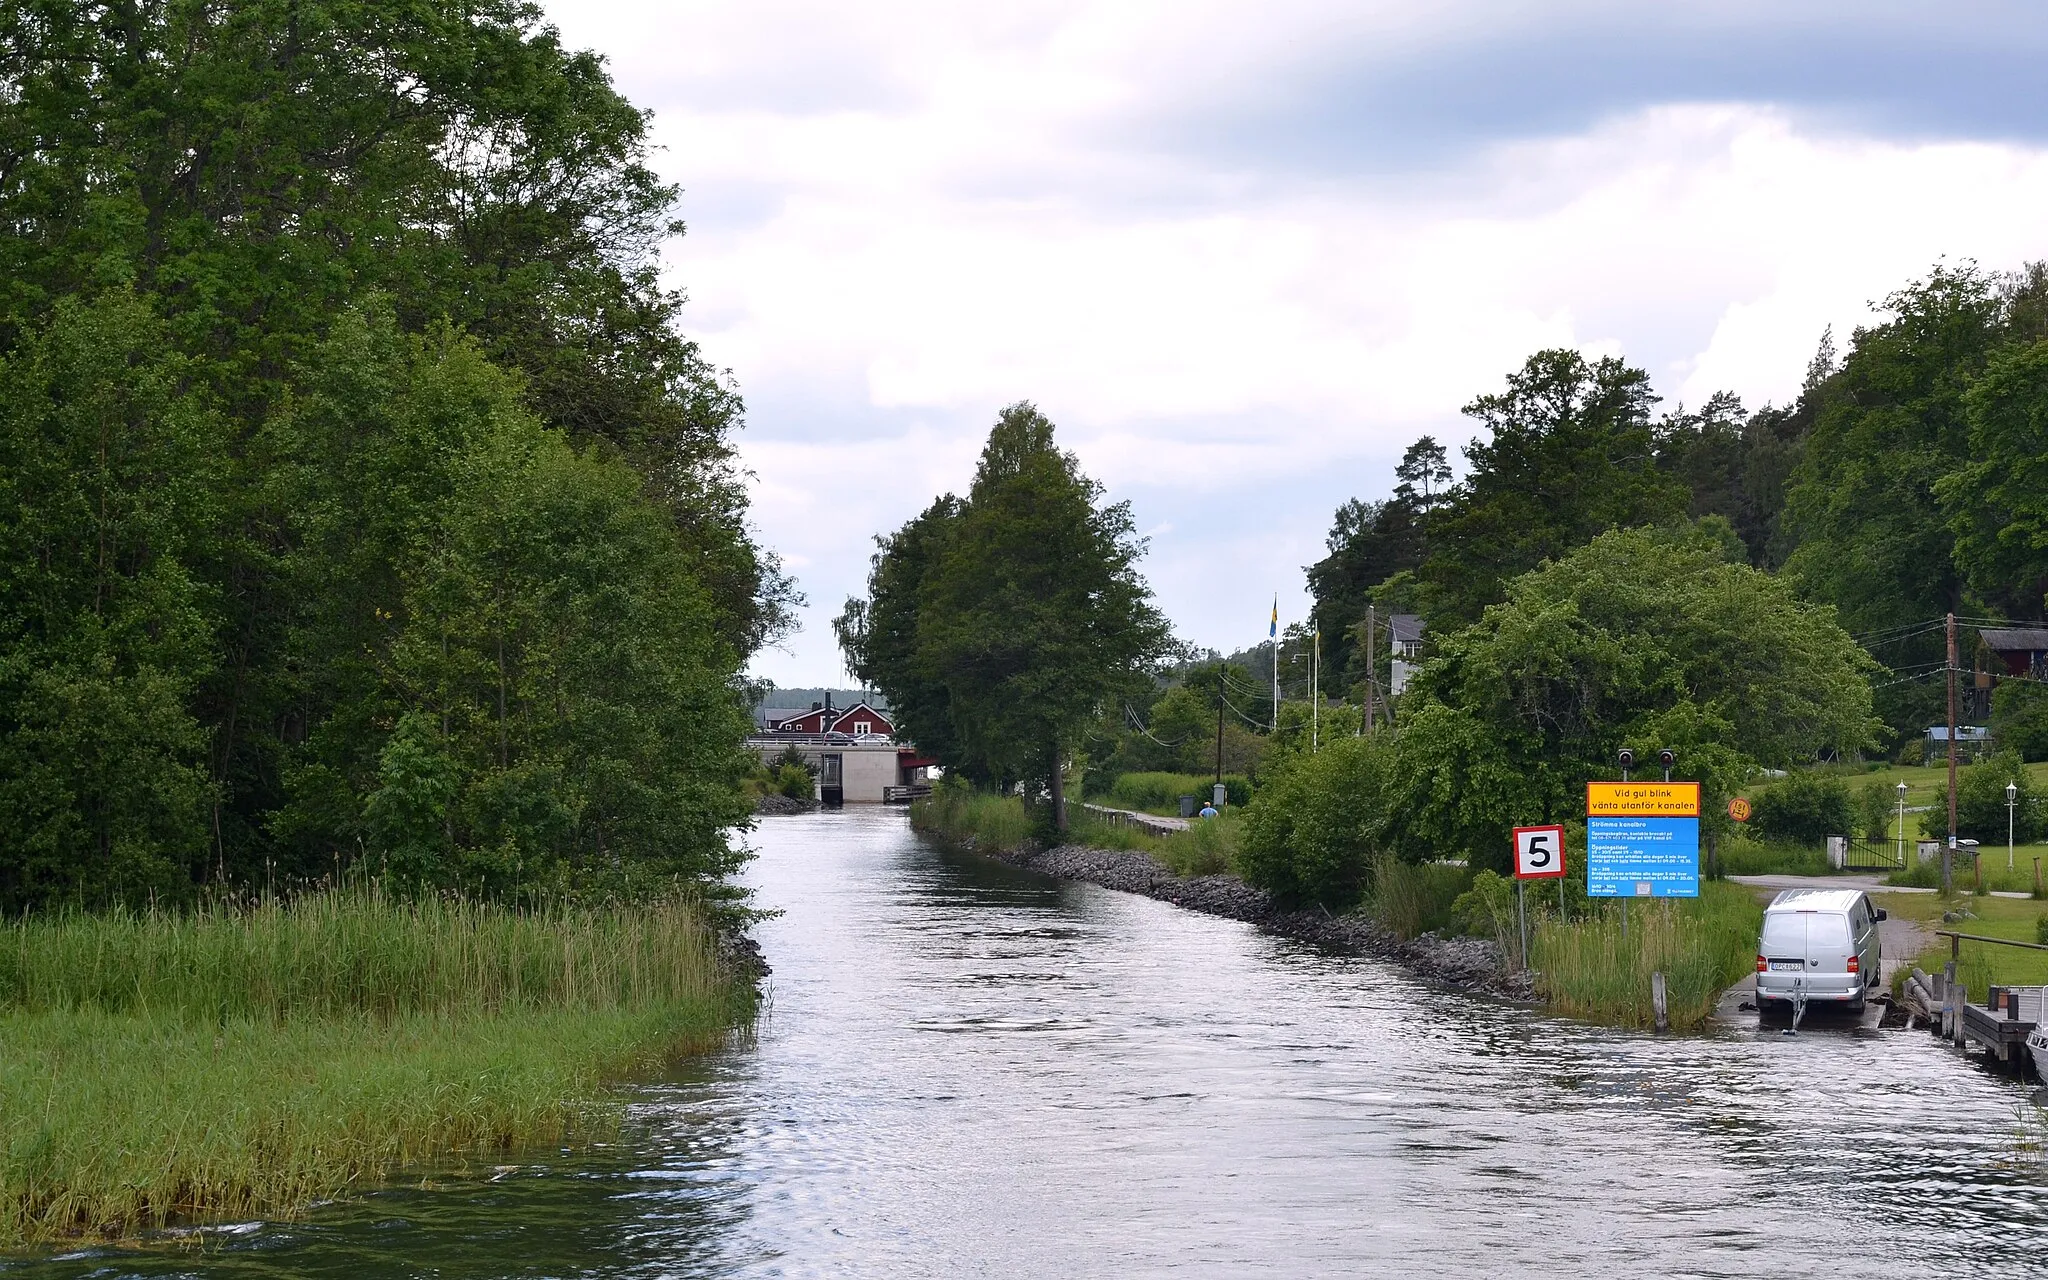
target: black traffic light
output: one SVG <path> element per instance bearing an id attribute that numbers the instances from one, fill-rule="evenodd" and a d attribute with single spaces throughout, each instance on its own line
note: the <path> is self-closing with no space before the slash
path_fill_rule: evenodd
<path id="1" fill-rule="evenodd" d="M 1675 751 L 1669 748 L 1659 750 L 1659 763 L 1667 771 L 1675 765 Z"/>
<path id="2" fill-rule="evenodd" d="M 1632 750 L 1624 748 L 1618 754 L 1619 767 L 1625 772 L 1630 770 L 1635 766 L 1636 758 Z"/>

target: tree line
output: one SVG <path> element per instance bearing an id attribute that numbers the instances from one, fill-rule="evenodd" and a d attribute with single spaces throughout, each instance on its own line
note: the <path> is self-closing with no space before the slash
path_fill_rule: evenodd
<path id="1" fill-rule="evenodd" d="M 677 327 L 681 296 L 658 284 L 658 246 L 679 231 L 677 192 L 647 167 L 647 117 L 618 94 L 596 56 L 566 49 L 528 6 L 503 0 L 386 5 L 22 0 L 0 19 L 0 384 L 0 907 L 180 899 L 207 885 L 263 887 L 364 867 L 418 887 L 523 893 L 683 876 L 711 891 L 732 866 L 747 716 L 737 674 L 748 655 L 788 625 L 794 587 L 749 535 L 731 441 L 744 409 L 732 384 Z"/>
<path id="2" fill-rule="evenodd" d="M 1802 600 L 1829 605 L 1898 680 L 1879 680 L 1876 705 L 1892 739 L 1914 736 L 1940 716 L 1945 689 L 1928 671 L 1943 660 L 1941 634 L 1908 627 L 1952 612 L 1974 620 L 2041 621 L 2048 602 L 2048 276 L 2042 263 L 2009 273 L 1945 264 L 1887 297 L 1883 320 L 1853 333 L 1843 354 L 1825 334 L 1792 404 L 1748 410 L 1729 392 L 1659 414 L 1647 373 L 1615 357 L 1591 359 L 1567 350 L 1540 351 L 1509 377 L 1504 390 L 1474 399 L 1464 411 L 1484 430 L 1465 450 L 1465 475 L 1453 484 L 1446 449 L 1426 436 L 1407 449 L 1389 497 L 1340 506 L 1328 538 L 1329 555 L 1308 569 L 1316 618 L 1344 686 L 1366 679 L 1356 631 L 1369 603 L 1422 614 L 1439 634 L 1479 620 L 1514 578 L 1610 529 L 1717 516 L 1750 566 L 1784 576 Z M 2016 685 L 2001 697 L 2016 721 L 2039 691 Z"/>

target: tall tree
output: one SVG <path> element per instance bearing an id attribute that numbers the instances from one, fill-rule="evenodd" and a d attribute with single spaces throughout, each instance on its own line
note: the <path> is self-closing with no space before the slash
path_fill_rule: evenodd
<path id="1" fill-rule="evenodd" d="M 396 725 L 375 659 L 402 610 L 400 568 L 440 518 L 456 426 L 476 417 L 452 374 L 438 403 L 420 390 L 396 336 L 466 334 L 474 359 L 518 374 L 512 395 L 540 424 L 629 467 L 680 553 L 657 563 L 690 579 L 690 599 L 733 666 L 787 623 L 794 588 L 745 529 L 745 495 L 730 443 L 743 409 L 728 379 L 677 329 L 682 295 L 659 284 L 659 246 L 680 231 L 676 191 L 647 166 L 647 117 L 616 93 L 598 56 L 568 49 L 522 0 L 440 0 L 368 6 L 341 0 L 23 0 L 0 14 L 0 353 L 28 356 L 71 303 L 121 293 L 153 317 L 152 355 L 177 356 L 177 382 L 216 422 L 206 536 L 183 539 L 174 557 L 208 616 L 206 656 L 183 668 L 174 700 L 200 728 L 209 866 L 245 877 L 282 858 L 288 873 L 322 869 Z M 341 808 L 307 827 L 309 787 Z M 370 313 L 388 315 L 392 334 L 350 331 Z"/>
<path id="2" fill-rule="evenodd" d="M 1646 374 L 1611 356 L 1592 361 L 1571 350 L 1548 350 L 1534 354 L 1499 393 L 1480 397 L 1463 410 L 1482 424 L 1488 434 L 1465 447 L 1470 472 L 1449 509 L 1433 522 L 1431 552 L 1419 575 L 1429 598 L 1433 626 L 1455 619 L 1474 620 L 1486 605 L 1501 599 L 1506 581 L 1613 528 L 1660 523 L 1684 514 L 1686 490 L 1656 470 L 1650 416 L 1654 402 Z"/>
<path id="3" fill-rule="evenodd" d="M 948 493 L 888 537 L 877 537 L 865 597 L 850 598 L 833 626 L 849 671 L 864 684 L 878 689 L 887 697 L 898 729 L 921 749 L 967 776 L 987 781 L 987 763 L 964 751 L 953 722 L 950 689 L 921 659 L 919 648 L 920 605 L 924 590 L 961 515 L 962 502 Z"/>
<path id="4" fill-rule="evenodd" d="M 1948 514 L 1957 566 L 1971 588 L 1983 598 L 1999 602 L 2012 616 L 2039 621 L 2048 609 L 2048 343 L 2035 343 L 1998 355 L 1965 395 L 1969 435 L 1969 460 L 1936 482 L 1936 492 Z"/>
<path id="5" fill-rule="evenodd" d="M 1066 828 L 1064 777 L 1069 758 L 1103 708 L 1141 683 L 1173 648 L 1170 633 L 1135 565 L 1143 550 L 1128 503 L 1100 504 L 1101 486 L 1083 474 L 1075 457 L 1056 448 L 1053 424 L 1026 402 L 1003 409 L 983 450 L 972 486 L 956 513 L 944 518 L 933 561 L 919 577 L 912 676 L 944 687 L 955 757 L 999 776 L 1040 782 L 1050 795 L 1054 826 Z M 867 613 L 870 637 L 879 613 L 872 599 Z"/>

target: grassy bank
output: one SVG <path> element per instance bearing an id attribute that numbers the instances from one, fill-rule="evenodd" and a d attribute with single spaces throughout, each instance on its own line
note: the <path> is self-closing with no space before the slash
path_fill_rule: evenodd
<path id="1" fill-rule="evenodd" d="M 1756 894 L 1743 886 L 1706 881 L 1700 899 L 1631 902 L 1625 939 L 1619 906 L 1603 904 L 1587 918 L 1563 921 L 1549 914 L 1534 924 L 1530 961 L 1539 974 L 1539 991 L 1554 1012 L 1612 1025 L 1645 1027 L 1652 1025 L 1651 974 L 1660 971 L 1666 975 L 1670 1024 L 1677 1030 L 1697 1029 L 1710 1017 L 1722 991 L 1752 971 L 1763 908 Z"/>
<path id="2" fill-rule="evenodd" d="M 1099 848 L 1143 851 L 1182 877 L 1215 874 L 1232 871 L 1241 811 L 1232 808 L 1216 819 L 1195 821 L 1185 832 L 1155 837 L 1133 826 L 1111 823 L 1076 804 L 1070 808 L 1067 841 Z M 1051 832 L 1034 832 L 1033 818 L 1019 797 L 994 795 L 962 788 L 940 787 L 932 796 L 911 805 L 913 827 L 949 840 L 971 839 L 978 847 L 993 850 L 1011 850 L 1031 838 L 1049 839 Z"/>
<path id="3" fill-rule="evenodd" d="M 0 930 L 0 1210 L 0 1245 L 122 1234 L 182 1221 L 229 1216 L 285 1216 L 409 1165 L 504 1153 L 609 1132 L 620 1111 L 605 1082 L 718 1043 L 750 998 L 721 974 L 699 913 L 684 903 L 521 911 L 445 900 L 400 905 L 366 891 L 306 897 L 291 904 L 197 912 L 26 920 Z"/>
<path id="4" fill-rule="evenodd" d="M 1916 921 L 1925 930 L 1943 929 L 2022 942 L 2048 942 L 2048 902 L 1964 894 L 1947 900 L 1935 895 L 1886 894 L 1876 899 L 1891 915 Z M 1976 998 L 1982 999 L 1990 985 L 2048 985 L 2048 952 L 1976 942 L 1961 944 L 1958 976 Z M 1949 939 L 1930 938 L 1928 945 L 1909 962 L 1931 973 L 1939 972 L 1952 953 Z M 1943 922 L 1942 915 L 1957 912 L 1968 913 L 1958 920 Z"/>

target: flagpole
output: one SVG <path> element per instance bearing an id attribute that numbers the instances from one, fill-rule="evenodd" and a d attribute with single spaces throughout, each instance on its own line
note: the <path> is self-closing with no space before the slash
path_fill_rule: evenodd
<path id="1" fill-rule="evenodd" d="M 1277 739 L 1278 727 L 1278 708 L 1280 704 L 1277 627 L 1277 595 L 1276 593 L 1269 625 L 1269 640 L 1272 662 L 1272 732 Z"/>
<path id="2" fill-rule="evenodd" d="M 1320 706 L 1319 687 L 1320 631 L 1318 626 L 1313 634 L 1312 679 L 1312 753 L 1319 750 L 1319 712 Z"/>

